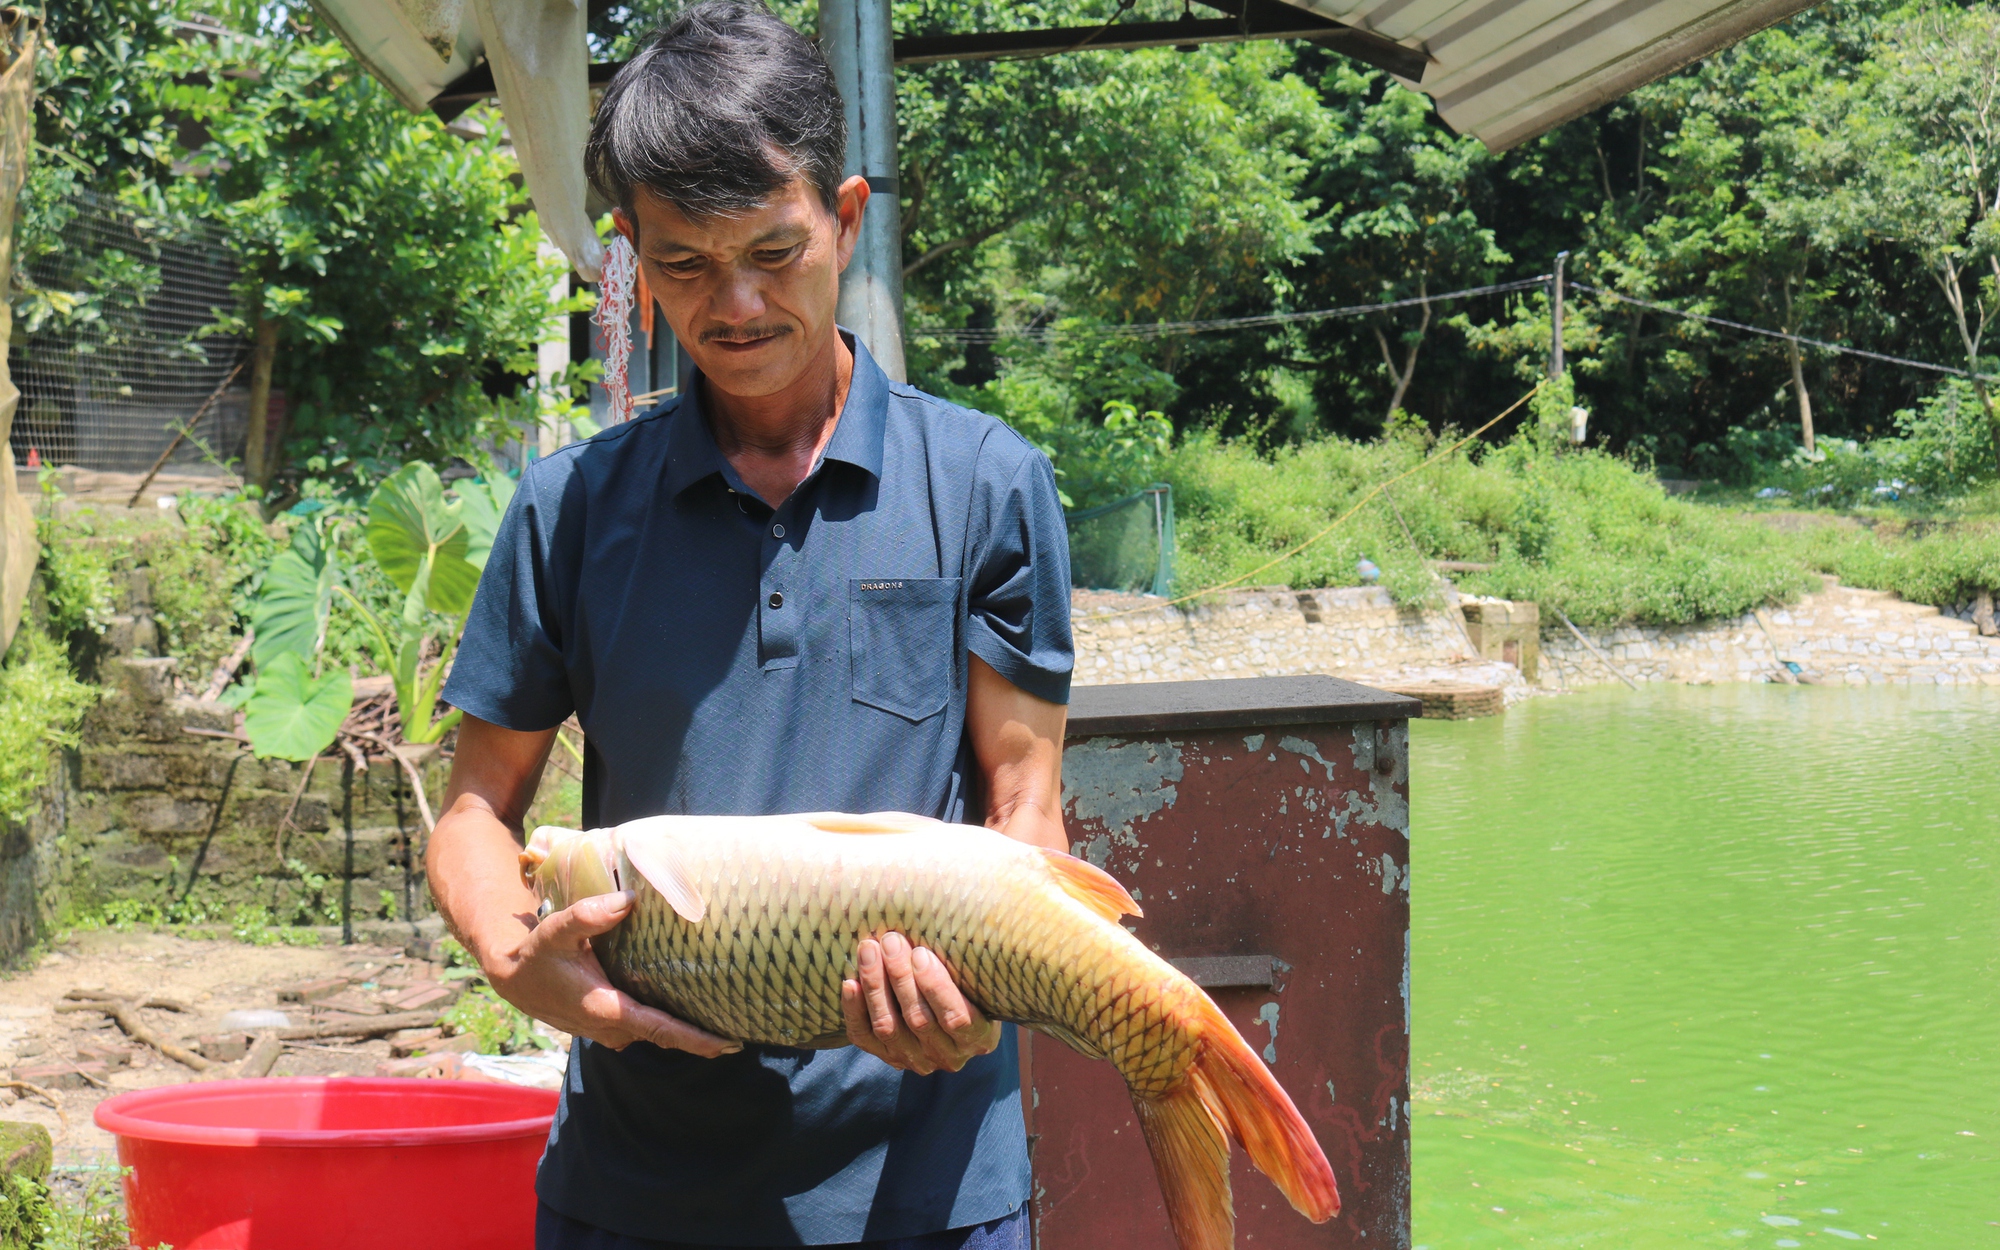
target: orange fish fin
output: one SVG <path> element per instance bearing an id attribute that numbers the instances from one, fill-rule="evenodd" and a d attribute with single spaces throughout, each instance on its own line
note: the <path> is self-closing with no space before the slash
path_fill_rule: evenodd
<path id="1" fill-rule="evenodd" d="M 1205 1083 L 1189 1078 L 1161 1100 L 1134 1099 L 1135 1111 L 1152 1157 L 1171 1226 L 1180 1250 L 1233 1250 L 1233 1209 L 1229 1171 L 1229 1145 L 1218 1108 L 1212 1105 Z"/>
<path id="2" fill-rule="evenodd" d="M 1106 919 L 1115 922 L 1123 915 L 1142 916 L 1143 912 L 1123 886 L 1107 873 L 1083 859 L 1046 848 L 1039 848 L 1058 883 L 1066 892 Z"/>
<path id="3" fill-rule="evenodd" d="M 1212 1001 L 1206 1001 L 1200 1029 L 1204 1047 L 1189 1077 L 1200 1085 L 1259 1170 L 1268 1176 L 1298 1211 L 1318 1224 L 1338 1215 L 1341 1206 L 1333 1172 L 1322 1150 L 1291 1099 L 1259 1057 Z"/>
<path id="4" fill-rule="evenodd" d="M 634 830 L 626 832 L 622 840 L 625 857 L 636 871 L 661 895 L 681 918 L 690 923 L 699 923 L 707 912 L 705 899 L 693 883 L 680 854 L 680 849 L 673 837 L 649 831 Z"/>
<path id="5" fill-rule="evenodd" d="M 801 814 L 796 818 L 824 832 L 860 834 L 879 834 L 913 832 L 919 831 L 944 823 L 934 819 L 898 812 L 880 812 L 860 815 L 834 812 Z"/>

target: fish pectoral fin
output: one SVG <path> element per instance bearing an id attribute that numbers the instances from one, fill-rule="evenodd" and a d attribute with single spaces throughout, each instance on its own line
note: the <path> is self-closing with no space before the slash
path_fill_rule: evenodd
<path id="1" fill-rule="evenodd" d="M 837 812 L 804 813 L 795 818 L 824 832 L 856 834 L 880 834 L 914 832 L 923 830 L 944 823 L 934 819 L 901 812 L 890 811 L 857 815 Z"/>
<path id="2" fill-rule="evenodd" d="M 1059 1041 L 1088 1058 L 1099 1060 L 1108 1058 L 1107 1053 L 1064 1026 L 1052 1023 L 1034 1023 L 1026 1026 Z"/>
<path id="3" fill-rule="evenodd" d="M 1143 916 L 1142 910 L 1122 885 L 1106 872 L 1085 860 L 1062 852 L 1038 847 L 1060 886 L 1069 894 L 1107 920 L 1115 922 L 1125 915 Z"/>
<path id="4" fill-rule="evenodd" d="M 699 923 L 705 915 L 706 900 L 694 884 L 685 864 L 678 842 L 670 835 L 654 830 L 630 829 L 623 832 L 622 846 L 625 857 L 635 871 L 665 899 L 677 915 L 689 923 Z"/>

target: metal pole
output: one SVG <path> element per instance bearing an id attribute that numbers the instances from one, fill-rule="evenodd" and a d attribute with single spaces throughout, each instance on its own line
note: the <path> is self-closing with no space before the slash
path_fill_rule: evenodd
<path id="1" fill-rule="evenodd" d="M 1563 331 L 1564 273 L 1568 250 L 1558 253 L 1555 264 L 1552 287 L 1552 338 L 1550 354 L 1549 375 L 1551 380 L 1559 379 L 1565 370 Z"/>
<path id="2" fill-rule="evenodd" d="M 842 277 L 838 313 L 839 321 L 858 335 L 890 379 L 906 380 L 902 327 L 902 259 L 895 107 L 892 21 L 888 0 L 822 0 L 820 13 L 822 46 L 844 101 L 849 136 L 845 174 L 866 177 L 871 193 L 854 256 Z"/>

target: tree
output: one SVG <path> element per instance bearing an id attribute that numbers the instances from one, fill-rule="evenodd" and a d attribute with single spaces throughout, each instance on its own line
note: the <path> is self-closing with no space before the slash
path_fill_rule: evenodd
<path id="1" fill-rule="evenodd" d="M 1474 186 L 1494 159 L 1476 139 L 1451 135 L 1436 118 L 1430 99 L 1392 82 L 1387 75 L 1340 60 L 1329 67 L 1320 87 L 1335 113 L 1331 142 L 1317 153 L 1310 192 L 1321 201 L 1329 227 L 1302 289 L 1331 304 L 1417 300 L 1415 313 L 1371 318 L 1368 328 L 1380 350 L 1390 388 L 1383 419 L 1404 406 L 1434 314 L 1429 296 L 1434 290 L 1490 283 L 1497 267 L 1511 260 L 1472 204 Z"/>
<path id="2" fill-rule="evenodd" d="M 1918 258 L 1934 280 L 1955 329 L 1977 398 L 1992 427 L 1996 458 L 2000 462 L 2000 421 L 1986 376 L 1985 335 L 2000 311 L 2000 13 L 1986 6 L 1959 7 L 1929 4 L 1918 7 L 1896 26 L 1868 73 L 1866 114 L 1887 141 L 1873 181 L 1894 238 Z"/>

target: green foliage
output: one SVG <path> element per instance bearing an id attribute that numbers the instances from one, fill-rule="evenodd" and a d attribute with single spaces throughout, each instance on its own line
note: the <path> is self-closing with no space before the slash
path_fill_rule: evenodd
<path id="1" fill-rule="evenodd" d="M 485 983 L 474 983 L 441 1017 L 441 1022 L 455 1033 L 469 1035 L 474 1038 L 479 1053 L 499 1055 L 549 1047 L 549 1040 L 535 1030 L 533 1019 L 501 998 Z"/>
<path id="2" fill-rule="evenodd" d="M 378 566 L 407 597 L 405 623 L 417 625 L 425 609 L 456 616 L 469 609 L 480 569 L 468 560 L 469 535 L 461 503 L 445 501 L 443 485 L 432 466 L 418 462 L 405 465 L 382 481 L 370 498 L 367 537 Z"/>
<path id="3" fill-rule="evenodd" d="M 43 476 L 44 505 L 37 522 L 41 547 L 39 565 L 47 598 L 50 630 L 60 639 L 79 634 L 94 637 L 102 634 L 116 608 L 116 590 L 113 584 L 113 550 L 110 542 L 98 540 L 96 519 L 88 512 L 80 512 L 64 518 L 57 508 L 55 489 L 46 470 Z"/>
<path id="4" fill-rule="evenodd" d="M 315 677 L 308 667 L 308 660 L 293 651 L 283 651 L 260 667 L 256 687 L 244 706 L 245 728 L 259 758 L 274 757 L 297 761 L 311 760 L 330 746 L 353 703 L 352 679 L 344 669 L 335 668 Z"/>
<path id="5" fill-rule="evenodd" d="M 248 623 L 265 567 L 282 545 L 260 517 L 256 504 L 236 494 L 217 496 L 181 495 L 177 510 L 184 532 L 170 541 L 153 543 L 147 552 L 155 621 L 160 630 L 165 653 L 186 661 L 182 672 L 191 680 L 201 679 L 234 648 L 236 639 Z"/>
<path id="6" fill-rule="evenodd" d="M 1805 558 L 1816 568 L 1835 575 L 1848 585 L 1893 591 L 1909 601 L 1949 606 L 1965 604 L 1981 591 L 1991 593 L 2000 588 L 2000 524 L 1975 522 L 1948 526 L 1911 536 L 1892 532 L 1888 527 L 1852 530 L 1829 526 L 1816 528 L 1804 537 Z"/>
<path id="7" fill-rule="evenodd" d="M 38 805 L 37 795 L 48 779 L 53 749 L 77 745 L 75 731 L 82 716 L 97 699 L 99 689 L 75 679 L 64 648 L 29 622 L 23 622 L 0 668 L 0 816 L 13 823 L 25 822 Z"/>
<path id="8" fill-rule="evenodd" d="M 1398 602 L 1419 602 L 1436 593 L 1426 560 L 1449 559 L 1494 563 L 1494 570 L 1465 578 L 1465 590 L 1535 601 L 1585 624 L 1675 623 L 1728 615 L 1792 598 L 1816 584 L 1804 561 L 1774 542 L 1765 527 L 1665 495 L 1654 480 L 1625 461 L 1599 451 L 1558 451 L 1527 435 L 1475 461 L 1461 454 L 1447 458 L 1400 484 L 1308 548 L 1254 575 L 1256 583 L 1319 587 L 1361 584 L 1358 561 L 1369 558 L 1381 569 L 1380 583 Z M 1261 454 L 1248 444 L 1204 436 L 1188 439 L 1169 459 L 1165 476 L 1175 487 L 1181 543 L 1176 593 L 1188 593 L 1241 576 L 1326 529 L 1370 488 L 1421 461 L 1431 450 L 1419 429 L 1403 424 L 1386 439 L 1364 445 L 1333 437 Z"/>
<path id="9" fill-rule="evenodd" d="M 337 578 L 337 564 L 328 551 L 320 524 L 309 520 L 295 527 L 289 548 L 278 554 L 267 567 L 252 613 L 252 625 L 256 632 L 250 657 L 262 668 L 287 653 L 310 664 L 323 646 Z"/>
<path id="10" fill-rule="evenodd" d="M 49 1194 L 45 1184 L 25 1175 L 0 1176 L 0 1247 L 27 1250 L 40 1245 L 44 1230 L 51 1218 Z"/>
<path id="11" fill-rule="evenodd" d="M 274 923 L 270 908 L 261 904 L 239 906 L 233 915 L 231 928 L 232 936 L 238 941 L 257 946 L 285 945 L 292 946 L 316 946 L 320 944 L 319 935 L 310 929 Z"/>
<path id="12" fill-rule="evenodd" d="M 25 1246 L 31 1250 L 130 1250 L 132 1242 L 124 1211 L 123 1182 L 129 1169 L 111 1168 L 90 1173 L 75 1196 L 53 1192 L 49 1185 L 11 1177 L 14 1193 L 11 1197 L 14 1211 L 34 1222 L 22 1225 L 32 1229 L 32 1235 L 19 1242 L 7 1240 L 7 1226 L 0 1222 L 0 1244 Z M 172 1250 L 163 1244 L 153 1250 Z"/>

